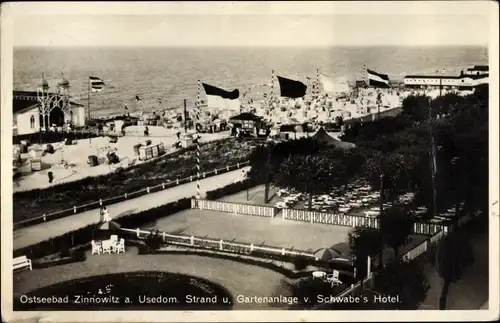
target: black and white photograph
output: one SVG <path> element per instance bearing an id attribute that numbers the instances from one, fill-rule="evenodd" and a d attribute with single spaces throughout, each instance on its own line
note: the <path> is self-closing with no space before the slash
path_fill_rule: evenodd
<path id="1" fill-rule="evenodd" d="M 499 318 L 498 97 L 498 3 L 485 1 L 403 1 L 343 2 L 315 1 L 187 2 L 34 2 L 2 3 L 2 86 L 1 91 L 2 149 L 2 319 L 7 322 L 176 321 L 313 321 L 494 320 Z M 8 170 L 12 151 L 12 175 Z"/>

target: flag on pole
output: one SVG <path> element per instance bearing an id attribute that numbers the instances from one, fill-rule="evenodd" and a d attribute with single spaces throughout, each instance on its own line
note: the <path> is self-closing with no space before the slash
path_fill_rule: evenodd
<path id="1" fill-rule="evenodd" d="M 389 86 L 389 79 L 388 75 L 378 73 L 372 70 L 367 69 L 368 81 L 369 86 L 380 88 L 388 88 Z"/>
<path id="2" fill-rule="evenodd" d="M 307 86 L 303 83 L 299 81 L 293 80 L 286 78 L 278 76 L 277 76 L 280 88 L 280 94 L 282 97 L 295 98 L 303 97 L 306 94 Z"/>
<path id="3" fill-rule="evenodd" d="M 236 111 L 240 111 L 240 103 L 239 98 L 240 94 L 238 89 L 231 91 L 227 91 L 223 89 L 208 84 L 202 83 L 204 89 L 207 96 L 207 103 L 209 108 L 217 108 L 227 110 Z"/>
<path id="4" fill-rule="evenodd" d="M 100 92 L 102 91 L 105 84 L 101 78 L 90 76 L 89 79 L 90 84 L 91 88 L 91 92 Z"/>
<path id="5" fill-rule="evenodd" d="M 137 94 L 135 98 L 137 102 L 141 101 L 143 99 L 138 95 Z"/>

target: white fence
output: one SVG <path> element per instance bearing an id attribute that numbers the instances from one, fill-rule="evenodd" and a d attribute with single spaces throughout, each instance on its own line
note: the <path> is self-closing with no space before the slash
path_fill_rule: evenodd
<path id="1" fill-rule="evenodd" d="M 159 232 L 158 235 L 162 238 L 163 242 L 182 246 L 203 248 L 220 251 L 244 254 L 250 254 L 253 252 L 258 251 L 270 254 L 286 256 L 284 255 L 302 256 L 317 259 L 313 253 L 305 252 L 305 251 L 283 248 L 261 245 L 256 245 L 252 243 L 246 243 L 214 239 L 183 235 L 174 235 L 163 232 Z M 147 230 L 121 228 L 122 231 L 133 233 L 139 238 L 155 233 Z"/>
<path id="2" fill-rule="evenodd" d="M 364 216 L 357 216 L 340 214 L 336 214 L 313 211 L 290 209 L 286 208 L 282 210 L 282 215 L 283 219 L 301 221 L 313 223 L 318 223 L 335 225 L 355 227 L 361 226 L 365 226 L 375 228 L 379 228 L 379 220 L 375 218 L 371 218 Z"/>
<path id="3" fill-rule="evenodd" d="M 379 218 L 372 218 L 364 216 L 346 215 L 304 210 L 290 209 L 286 208 L 282 210 L 282 215 L 283 219 L 288 220 L 302 221 L 305 222 L 327 224 L 354 227 L 363 226 L 373 228 L 379 228 Z M 433 235 L 441 231 L 448 232 L 448 226 L 429 223 L 415 223 L 413 229 L 413 233 L 418 234 Z"/>
<path id="4" fill-rule="evenodd" d="M 279 210 L 278 208 L 266 206 L 249 204 L 237 203 L 221 201 L 204 200 L 200 200 L 192 199 L 192 208 L 198 208 L 201 210 L 210 210 L 229 213 L 250 215 L 266 217 L 274 217 Z"/>
<path id="5" fill-rule="evenodd" d="M 195 181 L 198 179 L 198 175 L 194 175 L 185 178 L 169 181 L 153 186 L 144 188 L 140 190 L 123 194 L 105 199 L 101 199 L 82 205 L 76 205 L 70 208 L 38 216 L 28 219 L 20 221 L 14 223 L 14 228 L 21 226 L 25 226 L 30 223 L 34 224 L 49 221 L 55 218 L 59 218 L 92 209 L 98 208 L 103 205 L 108 205 L 120 202 L 127 199 L 134 198 L 147 194 Z M 201 173 L 200 178 L 205 178 L 225 173 L 249 165 L 249 161 L 244 162 Z"/>

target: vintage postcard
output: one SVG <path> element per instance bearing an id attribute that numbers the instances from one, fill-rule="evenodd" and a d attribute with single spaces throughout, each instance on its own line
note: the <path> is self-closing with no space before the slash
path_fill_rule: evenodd
<path id="1" fill-rule="evenodd" d="M 1 6 L 2 319 L 8 322 L 145 322 L 400 321 L 494 320 L 499 318 L 498 89 L 498 3 L 489 1 L 330 2 L 326 1 L 188 2 L 8 2 Z"/>

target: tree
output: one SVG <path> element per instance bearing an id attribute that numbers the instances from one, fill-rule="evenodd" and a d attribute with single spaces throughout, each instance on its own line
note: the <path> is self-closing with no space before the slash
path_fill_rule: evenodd
<path id="1" fill-rule="evenodd" d="M 381 271 L 376 274 L 374 280 L 374 290 L 379 293 L 385 296 L 391 296 L 398 297 L 400 303 L 392 304 L 396 309 L 407 310 L 413 310 L 417 309 L 426 296 L 429 288 L 429 284 L 427 280 L 424 272 L 417 262 L 407 262 L 396 259 L 387 264 L 384 270 Z"/>
<path id="2" fill-rule="evenodd" d="M 442 310 L 446 309 L 446 304 L 449 288 L 452 283 L 458 281 L 461 277 L 465 268 L 471 264 L 474 260 L 472 244 L 464 237 L 455 233 L 450 233 L 441 240 L 438 246 L 436 256 L 436 264 L 438 273 L 443 280 L 443 284 L 439 301 L 439 309 Z"/>
<path id="3" fill-rule="evenodd" d="M 367 274 L 367 258 L 376 256 L 380 250 L 379 243 L 380 245 L 381 235 L 380 230 L 375 228 L 363 227 L 357 227 L 348 234 L 349 247 L 354 260 L 354 265 L 356 269 L 357 278 L 361 280 L 365 278 Z"/>
<path id="4" fill-rule="evenodd" d="M 414 225 L 414 218 L 407 205 L 397 204 L 383 211 L 383 213 L 380 218 L 380 229 L 383 240 L 386 244 L 394 250 L 394 256 L 396 260 L 400 257 L 398 252 L 399 248 L 407 242 Z"/>
<path id="5" fill-rule="evenodd" d="M 311 211 L 313 195 L 330 192 L 332 188 L 331 184 L 333 168 L 330 167 L 331 161 L 327 159 L 324 155 L 291 155 L 282 163 L 278 174 L 276 174 L 276 183 L 281 186 L 294 189 L 308 196 L 309 205 L 309 209 Z"/>

